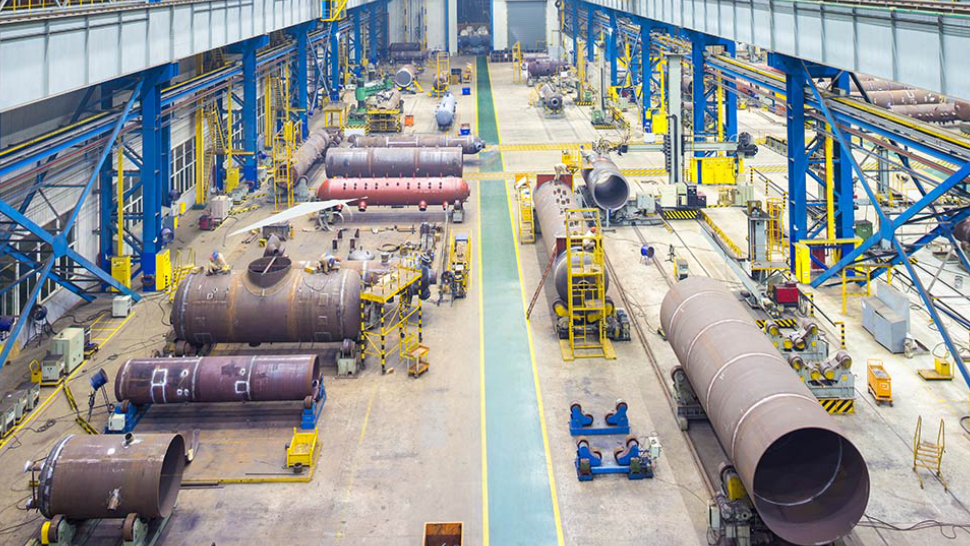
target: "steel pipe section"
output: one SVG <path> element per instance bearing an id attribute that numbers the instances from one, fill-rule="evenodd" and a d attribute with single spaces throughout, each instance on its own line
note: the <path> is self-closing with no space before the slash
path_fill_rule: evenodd
<path id="1" fill-rule="evenodd" d="M 970 121 L 970 103 L 963 102 L 959 102 L 932 104 L 908 105 L 895 105 L 890 108 L 891 112 L 911 117 L 923 121 L 941 123 L 946 123 L 960 121 Z"/>
<path id="2" fill-rule="evenodd" d="M 567 255 L 565 244 L 567 211 L 581 208 L 570 186 L 564 182 L 550 181 L 542 184 L 534 191 L 533 199 L 536 216 L 549 256 L 556 256 L 552 271 L 554 282 L 558 296 L 563 301 L 567 301 L 569 293 Z M 605 279 L 607 288 L 610 280 L 607 274 Z M 592 258 L 583 254 L 583 259 L 588 261 Z"/>
<path id="3" fill-rule="evenodd" d="M 460 147 L 464 155 L 474 155 L 486 148 L 484 141 L 475 135 L 465 136 L 413 134 L 411 135 L 351 135 L 348 140 L 352 147 L 363 148 L 375 148 L 379 147 L 392 148 L 437 148 Z"/>
<path id="4" fill-rule="evenodd" d="M 530 77 L 535 78 L 552 76 L 565 69 L 567 65 L 564 61 L 548 58 L 543 58 L 527 61 L 527 71 Z"/>
<path id="5" fill-rule="evenodd" d="M 436 107 L 435 112 L 435 119 L 439 129 L 445 129 L 451 126 L 454 121 L 456 110 L 456 99 L 452 93 L 446 93 Z"/>
<path id="6" fill-rule="evenodd" d="M 359 210 L 365 210 L 369 206 L 416 206 L 423 211 L 429 206 L 440 205 L 444 208 L 457 202 L 463 203 L 470 197 L 470 187 L 464 179 L 455 177 L 441 177 L 439 178 L 342 178 L 325 180 L 318 189 L 317 194 L 319 200 L 357 200 L 350 203 L 357 206 Z"/>
<path id="7" fill-rule="evenodd" d="M 38 484 L 29 505 L 49 519 L 59 515 L 71 520 L 124 518 L 131 514 L 150 519 L 168 517 L 171 513 L 177 497 L 185 464 L 185 442 L 180 434 L 148 434 L 126 435 L 106 434 L 102 435 L 71 435 L 58 442 L 43 461 L 36 464 Z"/>
<path id="8" fill-rule="evenodd" d="M 361 277 L 356 271 L 343 270 L 327 275 L 292 269 L 287 257 L 269 256 L 250 263 L 248 271 L 233 271 L 228 274 L 207 275 L 203 273 L 191 273 L 179 284 L 173 304 L 171 321 L 176 338 L 197 346 L 218 343 L 243 343 L 256 344 L 278 342 L 337 342 L 347 339 L 357 339 L 360 332 Z"/>
<path id="9" fill-rule="evenodd" d="M 321 130 L 311 133 L 304 141 L 296 151 L 289 166 L 289 180 L 294 184 L 301 182 L 308 182 L 307 177 L 308 172 L 325 153 L 333 142 L 329 132 Z M 286 187 L 286 172 L 287 166 L 281 165 L 275 175 L 275 185 Z"/>
<path id="10" fill-rule="evenodd" d="M 720 442 L 733 463 L 764 522 L 778 537 L 801 546 L 829 543 L 849 533 L 864 514 L 869 495 L 869 476 L 866 461 L 787 363 L 754 322 L 735 296 L 717 281 L 703 277 L 691 277 L 674 285 L 664 298 L 661 309 L 661 325 L 710 420 Z"/>
<path id="11" fill-rule="evenodd" d="M 545 107 L 553 111 L 561 111 L 563 107 L 563 98 L 561 94 L 548 83 L 546 83 L 541 86 L 539 93 Z"/>
<path id="12" fill-rule="evenodd" d="M 326 172 L 329 177 L 354 178 L 407 177 L 461 177 L 463 170 L 463 159 L 462 150 L 455 148 L 336 148 L 329 151 L 326 158 Z"/>
<path id="13" fill-rule="evenodd" d="M 954 229 L 954 235 L 956 239 L 965 243 L 970 244 L 970 220 L 964 220 L 956 225 Z"/>
<path id="14" fill-rule="evenodd" d="M 584 169 L 582 174 L 595 205 L 600 208 L 609 211 L 614 211 L 623 207 L 629 199 L 629 184 L 616 165 L 608 156 L 591 154 L 586 157 L 592 168 Z"/>
<path id="15" fill-rule="evenodd" d="M 320 364 L 318 355 L 247 356 L 238 355 L 189 358 L 148 358 L 127 360 L 118 370 L 115 381 L 115 396 L 118 401 L 126 400 L 137 405 L 152 404 L 237 402 L 244 401 L 302 401 L 315 396 L 319 384 Z"/>
<path id="16" fill-rule="evenodd" d="M 412 65 L 408 64 L 401 67 L 395 72 L 394 79 L 395 84 L 401 89 L 406 89 L 414 82 L 416 71 Z"/>

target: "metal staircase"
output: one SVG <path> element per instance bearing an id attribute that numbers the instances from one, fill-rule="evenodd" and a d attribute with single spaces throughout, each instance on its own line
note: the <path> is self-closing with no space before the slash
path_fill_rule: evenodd
<path id="1" fill-rule="evenodd" d="M 923 488 L 923 481 L 917 469 L 922 468 L 927 469 L 936 474 L 944 486 L 944 490 L 949 490 L 946 481 L 942 474 L 942 458 L 945 451 L 945 432 L 943 419 L 941 419 L 939 428 L 937 441 L 935 443 L 923 441 L 921 436 L 922 430 L 922 417 L 919 416 L 916 431 L 914 435 L 913 450 L 914 455 L 913 470 L 917 475 L 919 479 L 921 488 Z"/>
<path id="2" fill-rule="evenodd" d="M 561 350 L 564 360 L 569 361 L 579 358 L 615 358 L 610 341 L 606 336 L 605 319 L 607 315 L 605 254 L 598 209 L 577 209 L 566 212 L 566 238 L 568 294 L 567 309 L 568 344 L 563 340 Z"/>

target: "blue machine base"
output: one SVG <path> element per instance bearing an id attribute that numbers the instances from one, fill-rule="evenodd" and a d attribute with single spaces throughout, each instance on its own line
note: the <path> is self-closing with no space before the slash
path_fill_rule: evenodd
<path id="1" fill-rule="evenodd" d="M 310 408 L 304 408 L 301 417 L 300 429 L 304 430 L 311 430 L 315 429 L 327 398 L 327 396 L 322 378 L 321 377 L 319 389 L 317 395 L 312 403 Z"/>
<path id="2" fill-rule="evenodd" d="M 570 432 L 572 436 L 603 435 L 628 435 L 630 431 L 629 421 L 627 415 L 627 404 L 619 399 L 613 412 L 607 413 L 604 419 L 605 426 L 593 427 L 594 419 L 592 415 L 584 413 L 579 403 L 572 403 L 570 410 Z"/>

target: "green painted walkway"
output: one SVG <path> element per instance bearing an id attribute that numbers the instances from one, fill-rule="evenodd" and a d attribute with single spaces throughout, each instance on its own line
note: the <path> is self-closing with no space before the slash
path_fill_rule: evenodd
<path id="1" fill-rule="evenodd" d="M 544 546 L 557 544 L 557 535 L 531 361 L 507 195 L 504 180 L 481 180 L 480 185 L 481 245 L 483 304 L 488 507 L 490 545 L 497 546 Z M 478 133 L 489 144 L 498 144 L 498 133 L 487 65 L 484 57 L 479 57 L 477 67 Z M 499 152 L 481 152 L 481 171 L 503 171 L 502 160 Z"/>

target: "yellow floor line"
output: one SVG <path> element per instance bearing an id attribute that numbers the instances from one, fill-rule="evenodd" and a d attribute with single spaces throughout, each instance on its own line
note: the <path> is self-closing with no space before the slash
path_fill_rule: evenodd
<path id="1" fill-rule="evenodd" d="M 482 492 L 483 518 L 483 546 L 489 546 L 489 524 L 488 501 L 487 470 L 486 414 L 485 375 L 484 326 L 484 309 L 482 284 L 483 272 L 481 254 L 481 214 L 476 214 L 477 220 L 478 234 L 476 238 L 476 268 L 479 281 L 479 296 L 478 300 L 479 314 L 478 320 L 480 355 L 480 403 L 481 425 Z M 480 206 L 481 200 L 481 186 L 479 182 L 476 186 L 477 202 Z"/>

